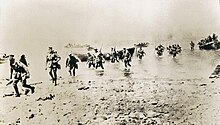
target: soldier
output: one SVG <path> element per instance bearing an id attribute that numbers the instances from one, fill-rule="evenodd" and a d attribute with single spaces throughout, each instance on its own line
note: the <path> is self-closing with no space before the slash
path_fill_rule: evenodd
<path id="1" fill-rule="evenodd" d="M 173 58 L 175 58 L 178 53 L 177 52 L 177 47 L 173 46 L 171 50 L 172 52 Z"/>
<path id="2" fill-rule="evenodd" d="M 12 79 L 13 71 L 13 67 L 15 63 L 14 55 L 10 55 L 9 57 L 10 71 L 10 79 Z"/>
<path id="3" fill-rule="evenodd" d="M 73 76 L 75 76 L 75 69 L 79 69 L 78 68 L 77 62 L 79 62 L 79 60 L 75 58 L 72 54 L 69 54 L 69 56 L 66 61 L 66 67 L 69 67 L 69 72 L 71 77 L 73 72 Z"/>
<path id="4" fill-rule="evenodd" d="M 141 58 L 145 55 L 143 54 L 146 54 L 142 48 L 141 46 L 137 53 L 137 57 L 139 57 L 139 59 L 143 59 Z"/>
<path id="5" fill-rule="evenodd" d="M 217 35 L 213 33 L 212 37 L 213 41 L 218 41 L 218 38 L 217 40 L 218 36 L 215 36 Z"/>
<path id="6" fill-rule="evenodd" d="M 24 64 L 21 60 L 25 61 L 27 60 L 23 57 L 25 57 L 23 54 L 19 62 L 16 62 L 14 66 L 13 67 L 14 72 L 15 70 L 15 75 L 13 83 L 13 85 L 16 95 L 14 96 L 19 97 L 20 97 L 20 95 L 17 85 L 17 84 L 20 80 L 22 82 L 22 86 L 26 88 L 31 89 L 31 93 L 33 94 L 35 89 L 36 88 L 26 84 L 27 83 L 27 79 L 30 78 L 30 74 L 26 65 L 27 64 Z"/>
<path id="7" fill-rule="evenodd" d="M 96 60 L 96 70 L 99 66 L 100 67 L 103 69 L 104 69 L 103 64 L 105 61 L 105 60 L 102 53 L 101 52 L 97 55 Z"/>
<path id="8" fill-rule="evenodd" d="M 164 46 L 160 44 L 159 46 L 154 49 L 157 51 L 158 56 L 162 56 L 165 48 Z M 171 51 L 171 50 L 170 49 L 170 51 Z"/>
<path id="9" fill-rule="evenodd" d="M 118 58 L 117 57 L 117 53 L 115 49 L 116 48 L 111 48 L 111 53 L 110 58 L 112 63 L 116 62 L 115 61 L 119 62 Z"/>
<path id="10" fill-rule="evenodd" d="M 89 53 L 88 54 L 88 61 L 87 59 L 88 68 L 92 67 L 91 66 L 95 67 L 95 60 L 94 56 Z"/>
<path id="11" fill-rule="evenodd" d="M 194 50 L 195 43 L 192 41 L 190 42 L 191 50 Z"/>
<path id="12" fill-rule="evenodd" d="M 126 48 L 123 48 L 123 59 L 125 67 L 127 68 L 127 66 L 131 67 L 130 60 L 131 62 L 131 55 L 127 50 Z"/>
<path id="13" fill-rule="evenodd" d="M 49 51 L 47 56 L 46 59 L 46 67 L 47 65 L 46 69 L 46 71 L 48 67 L 49 69 L 49 75 L 51 76 L 53 84 L 54 82 L 56 87 L 57 83 L 57 69 L 60 69 L 61 67 L 59 63 L 58 63 L 61 59 L 61 58 L 57 53 L 57 51 L 55 51 L 51 48 L 53 47 L 49 47 Z"/>

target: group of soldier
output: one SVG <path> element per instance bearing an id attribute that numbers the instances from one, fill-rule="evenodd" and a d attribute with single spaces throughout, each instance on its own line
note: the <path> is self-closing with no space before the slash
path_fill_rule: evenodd
<path id="1" fill-rule="evenodd" d="M 182 52 L 182 49 L 180 45 L 178 44 L 172 44 L 174 45 L 169 45 L 167 48 L 168 53 L 174 57 L 176 57 L 176 55 Z"/>
<path id="2" fill-rule="evenodd" d="M 21 82 L 23 87 L 28 88 L 26 92 L 25 90 L 25 94 L 28 94 L 28 92 L 34 93 L 35 91 L 35 87 L 32 86 L 27 84 L 27 79 L 31 78 L 30 77 L 30 73 L 28 69 L 29 64 L 26 59 L 25 55 L 21 55 L 20 59 L 17 61 L 15 60 L 14 55 L 9 55 L 10 74 L 10 78 L 8 83 L 6 84 L 8 85 L 13 84 L 13 87 L 15 91 L 15 97 L 20 97 L 20 95 L 19 90 L 17 85 L 20 81 Z M 54 48 L 50 47 L 48 53 L 46 57 L 46 66 L 45 70 L 49 70 L 49 74 L 52 80 L 56 87 L 57 83 L 57 70 L 60 69 L 61 69 L 61 64 L 60 66 L 59 62 L 61 59 L 61 57 L 56 53 L 58 52 L 52 49 Z M 68 58 L 66 60 L 66 67 L 69 67 L 69 71 L 70 75 L 74 75 L 75 77 L 75 69 L 79 68 L 78 67 L 77 63 L 79 60 L 75 58 L 71 53 Z"/>
<path id="3" fill-rule="evenodd" d="M 88 53 L 88 57 L 87 62 L 88 68 L 89 68 L 93 67 L 97 69 L 98 67 L 102 67 L 100 68 L 104 69 L 103 63 L 105 63 L 105 60 L 103 55 L 101 51 L 102 50 L 98 51 L 98 49 L 94 49 L 95 52 L 93 53 Z"/>
<path id="4" fill-rule="evenodd" d="M 104 64 L 105 62 L 105 58 L 109 58 L 110 62 L 113 63 L 119 62 L 120 59 L 124 64 L 125 68 L 131 67 L 131 63 L 130 65 L 131 60 L 131 56 L 132 56 L 130 52 L 125 48 L 123 48 L 122 52 L 116 51 L 116 49 L 115 48 L 111 48 L 111 52 L 109 53 L 107 54 L 109 55 L 105 55 L 100 51 L 102 50 L 98 51 L 98 49 L 94 49 L 94 53 L 88 53 L 88 58 L 87 62 L 88 68 L 92 68 L 92 67 L 97 69 L 98 68 L 104 69 L 103 63 Z M 143 56 L 144 52 L 142 49 L 140 50 L 139 51 L 140 54 L 137 56 Z"/>
<path id="5" fill-rule="evenodd" d="M 15 96 L 20 98 L 20 94 L 18 90 L 17 84 L 19 81 L 21 82 L 23 87 L 28 88 L 33 94 L 35 91 L 35 87 L 25 84 L 27 83 L 27 79 L 30 78 L 30 74 L 28 68 L 28 64 L 24 54 L 20 58 L 17 62 L 14 58 L 14 54 L 9 56 L 10 68 L 10 79 L 8 85 L 13 83 L 13 85 L 15 92 Z M 55 50 L 51 47 L 47 49 L 49 50 L 46 57 L 46 66 L 45 70 L 49 70 L 49 75 L 51 78 L 52 82 L 56 87 L 57 83 L 57 71 L 62 68 L 59 62 L 61 58 Z M 125 69 L 131 67 L 131 58 L 133 53 L 131 53 L 125 48 L 124 47 L 122 51 L 116 51 L 116 49 L 111 47 L 111 51 L 108 56 L 111 63 L 116 63 L 120 61 L 120 60 L 123 62 Z M 100 49 L 98 52 L 98 49 L 94 49 L 94 53 L 91 52 L 86 54 L 88 58 L 86 63 L 89 69 L 90 68 L 95 68 L 95 69 L 99 68 L 104 69 L 104 65 L 106 56 L 101 51 Z M 78 69 L 78 64 L 76 63 L 80 61 L 72 54 L 69 54 L 66 60 L 65 65 L 69 72 L 70 76 L 75 76 L 76 74 L 76 69 Z M 180 45 L 176 44 L 174 44 L 167 47 L 166 46 L 167 52 L 175 58 L 177 54 L 181 53 L 182 49 Z M 157 56 L 162 56 L 165 49 L 165 47 L 161 44 L 155 48 Z M 146 54 L 142 48 L 143 47 L 139 47 L 139 48 L 136 52 L 137 58 L 142 59 L 145 54 Z M 214 40 L 218 38 L 213 33 L 213 37 L 210 36 L 206 39 L 210 40 Z M 195 45 L 191 40 L 190 45 L 192 50 L 194 50 Z"/>
<path id="6" fill-rule="evenodd" d="M 45 68 L 46 70 L 49 69 L 49 74 L 52 80 L 52 81 L 55 85 L 56 87 L 57 83 L 57 70 L 60 69 L 61 69 L 61 64 L 60 66 L 59 62 L 61 59 L 61 57 L 56 53 L 58 52 L 52 49 L 54 48 L 50 47 L 49 46 L 49 50 L 48 53 L 46 57 L 46 68 Z M 76 72 L 75 74 L 76 69 L 78 69 L 78 64 L 76 63 L 80 61 L 72 54 L 69 54 L 66 60 L 66 64 L 65 62 L 66 68 L 69 68 L 69 70 L 68 70 L 70 74 L 70 76 L 75 76 Z"/>
<path id="7" fill-rule="evenodd" d="M 19 81 L 22 82 L 22 86 L 31 90 L 31 94 L 35 92 L 35 87 L 25 84 L 27 83 L 27 79 L 30 78 L 30 73 L 28 69 L 28 64 L 24 55 L 21 56 L 19 61 L 15 61 L 14 56 L 15 55 L 11 55 L 9 56 L 10 68 L 10 80 L 8 84 L 8 85 L 12 83 L 14 88 L 16 97 L 20 97 L 20 94 L 18 90 L 17 84 Z M 52 82 L 56 87 L 57 83 L 57 78 L 58 80 L 57 71 L 62 68 L 59 62 L 61 58 L 55 50 L 54 51 L 52 47 L 48 47 L 48 52 L 46 58 L 46 66 L 45 70 L 49 70 L 49 75 L 51 78 Z M 132 66 L 130 65 L 132 54 L 127 50 L 129 49 L 123 48 L 122 52 L 116 51 L 116 49 L 111 47 L 111 51 L 109 55 L 110 61 L 112 63 L 116 63 L 120 61 L 120 59 L 123 63 L 126 69 Z M 96 69 L 100 67 L 102 69 L 104 69 L 105 58 L 103 53 L 97 49 L 94 49 L 94 53 L 88 53 L 88 57 L 87 62 L 88 68 L 92 68 L 92 67 Z M 66 60 L 65 64 L 68 69 L 69 73 L 72 77 L 76 75 L 76 69 L 78 69 L 78 64 L 76 63 L 80 61 L 72 54 L 69 54 Z M 172 45 L 167 48 L 170 52 L 175 53 L 172 51 L 181 51 L 181 47 L 178 45 Z M 142 48 L 143 47 L 138 47 L 140 48 L 136 51 L 137 53 L 137 58 L 142 59 L 145 54 L 146 54 Z M 156 50 L 160 51 L 164 51 L 165 48 L 161 45 L 156 48 Z"/>
<path id="8" fill-rule="evenodd" d="M 182 49 L 180 45 L 178 44 L 172 44 L 174 45 L 170 45 L 167 47 L 166 48 L 169 54 L 173 56 L 174 57 L 178 56 L 176 55 L 182 52 Z M 155 48 L 156 52 L 158 56 L 162 56 L 165 49 L 165 47 L 161 44 Z"/>
<path id="9" fill-rule="evenodd" d="M 212 42 L 212 41 L 217 42 L 218 40 L 218 36 L 215 35 L 217 34 L 213 34 L 211 37 L 210 34 L 207 38 L 201 39 L 199 43 L 198 44 L 199 46 Z"/>
<path id="10" fill-rule="evenodd" d="M 30 73 L 28 69 L 28 65 L 29 65 L 27 62 L 25 55 L 21 55 L 20 59 L 17 62 L 14 58 L 14 55 L 10 55 L 9 57 L 10 71 L 10 80 L 8 84 L 7 85 L 11 84 L 12 82 L 13 86 L 13 87 L 15 91 L 15 95 L 16 97 L 20 97 L 20 95 L 17 84 L 19 83 L 17 82 L 21 82 L 23 87 L 28 88 L 29 91 L 26 91 L 26 95 L 31 89 L 31 93 L 34 93 L 35 91 L 35 87 L 32 86 L 27 84 L 27 79 L 30 78 Z"/>

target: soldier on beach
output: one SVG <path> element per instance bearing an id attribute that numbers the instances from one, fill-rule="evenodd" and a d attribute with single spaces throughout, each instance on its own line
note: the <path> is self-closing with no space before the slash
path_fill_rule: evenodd
<path id="1" fill-rule="evenodd" d="M 10 79 L 12 79 L 13 71 L 13 67 L 15 63 L 14 55 L 10 55 L 9 57 L 10 71 Z"/>
<path id="2" fill-rule="evenodd" d="M 71 54 L 69 54 L 69 56 L 66 60 L 66 67 L 69 67 L 69 72 L 71 77 L 72 75 L 75 76 L 75 69 L 78 69 L 78 64 L 76 63 L 80 61 L 79 60 L 75 58 L 76 57 Z"/>
<path id="3" fill-rule="evenodd" d="M 27 62 L 25 58 L 25 55 L 22 55 L 20 61 L 15 63 L 13 66 L 13 70 L 15 71 L 15 77 L 14 75 L 13 85 L 16 95 L 14 96 L 19 97 L 20 97 L 20 95 L 17 85 L 17 84 L 20 80 L 22 82 L 22 86 L 31 90 L 31 93 L 34 93 L 35 87 L 33 87 L 29 85 L 27 85 L 27 79 L 30 78 L 30 74 L 28 70 L 27 64 L 24 63 Z"/>
<path id="4" fill-rule="evenodd" d="M 57 53 L 57 51 L 54 51 L 52 47 L 49 47 L 49 51 L 47 56 L 46 59 L 46 67 L 47 65 L 46 69 L 46 71 L 48 67 L 49 69 L 49 75 L 51 76 L 53 84 L 54 82 L 56 87 L 57 83 L 57 70 L 61 68 L 60 64 L 58 63 L 61 59 L 61 58 Z"/>
<path id="5" fill-rule="evenodd" d="M 87 59 L 88 68 L 92 67 L 91 66 L 95 67 L 95 60 L 94 55 L 93 55 L 89 53 L 88 54 L 88 61 Z"/>

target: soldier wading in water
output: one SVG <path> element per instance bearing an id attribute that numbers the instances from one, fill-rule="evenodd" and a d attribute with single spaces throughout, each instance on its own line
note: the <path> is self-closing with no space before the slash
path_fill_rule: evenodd
<path id="1" fill-rule="evenodd" d="M 144 55 L 145 54 L 146 54 L 142 48 L 141 46 L 140 48 L 137 52 L 137 57 L 140 59 L 142 59 Z"/>
<path id="2" fill-rule="evenodd" d="M 131 59 L 131 55 L 127 50 L 126 48 L 123 48 L 123 59 L 125 67 L 126 69 L 128 66 L 131 67 L 131 63 L 130 65 Z"/>
<path id="3" fill-rule="evenodd" d="M 100 52 L 97 56 L 95 62 L 96 60 L 96 70 L 98 67 L 102 67 L 100 68 L 104 69 L 103 63 L 105 63 L 105 60 L 102 53 Z"/>
<path id="4" fill-rule="evenodd" d="M 49 69 L 49 75 L 51 76 L 53 84 L 54 82 L 56 87 L 57 84 L 57 69 L 61 69 L 61 67 L 59 63 L 58 63 L 61 59 L 61 57 L 57 54 L 58 53 L 51 48 L 53 47 L 49 47 L 49 51 L 47 56 L 46 59 L 46 71 L 48 67 Z"/>

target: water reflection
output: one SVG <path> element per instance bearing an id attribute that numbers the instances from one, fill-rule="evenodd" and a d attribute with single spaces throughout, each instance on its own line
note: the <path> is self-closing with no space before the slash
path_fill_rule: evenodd
<path id="1" fill-rule="evenodd" d="M 173 60 L 177 65 L 181 66 L 183 64 L 181 64 L 179 59 L 177 58 L 173 58 Z"/>
<path id="2" fill-rule="evenodd" d="M 103 76 L 104 74 L 104 70 L 96 70 L 96 75 L 99 76 Z"/>
<path id="3" fill-rule="evenodd" d="M 130 75 L 132 74 L 130 70 L 131 69 L 125 69 L 124 72 L 124 77 L 129 78 L 133 77 Z"/>

